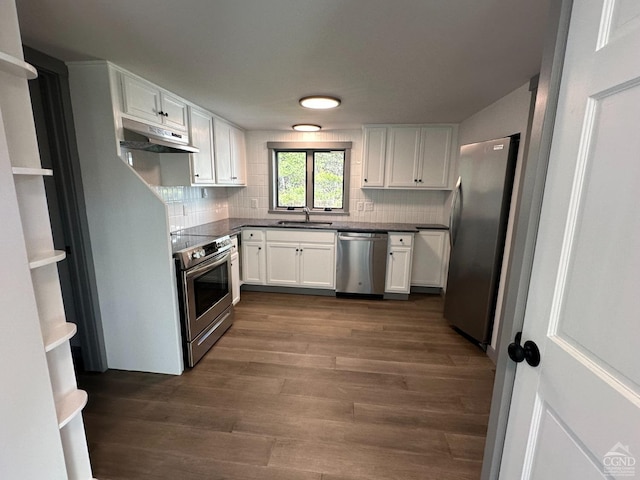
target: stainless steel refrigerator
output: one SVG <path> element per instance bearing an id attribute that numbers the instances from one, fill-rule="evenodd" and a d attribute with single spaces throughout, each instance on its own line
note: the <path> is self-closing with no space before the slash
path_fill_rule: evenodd
<path id="1" fill-rule="evenodd" d="M 445 299 L 444 316 L 450 324 L 484 347 L 490 342 L 507 227 L 519 139 L 519 134 L 509 137 L 462 146 L 460 151 L 459 172 L 460 176 L 453 200 L 450 227 L 451 252 L 448 281 Z"/>

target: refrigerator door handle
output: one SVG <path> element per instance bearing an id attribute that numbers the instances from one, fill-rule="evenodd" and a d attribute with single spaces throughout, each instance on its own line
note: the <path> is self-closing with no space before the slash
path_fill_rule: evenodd
<path id="1" fill-rule="evenodd" d="M 450 214 L 449 225 L 450 232 L 449 233 L 450 247 L 453 248 L 456 240 L 458 229 L 460 222 L 462 211 L 462 203 L 463 197 L 462 190 L 461 177 L 459 177 L 454 192 Z"/>

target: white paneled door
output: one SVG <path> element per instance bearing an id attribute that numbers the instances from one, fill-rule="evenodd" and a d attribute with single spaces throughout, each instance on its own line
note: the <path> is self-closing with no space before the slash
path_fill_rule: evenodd
<path id="1" fill-rule="evenodd" d="M 500 474 L 500 479 L 570 480 L 640 478 L 640 215 L 638 208 L 640 181 L 640 3 L 636 0 L 574 0 L 557 114 L 522 337 L 522 341 L 534 340 L 541 350 L 541 364 L 535 368 L 523 362 L 518 365 Z"/>

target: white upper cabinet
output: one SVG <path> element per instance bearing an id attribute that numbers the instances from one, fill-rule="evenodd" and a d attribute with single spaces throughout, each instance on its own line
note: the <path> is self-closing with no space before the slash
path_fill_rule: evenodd
<path id="1" fill-rule="evenodd" d="M 421 143 L 421 127 L 389 127 L 388 132 L 387 159 L 387 186 L 392 187 L 414 187 L 418 186 L 417 170 L 420 157 Z"/>
<path id="2" fill-rule="evenodd" d="M 242 185 L 246 185 L 246 145 L 245 132 L 235 127 L 231 126 L 230 132 L 231 142 L 231 151 L 232 179 L 234 184 Z"/>
<path id="3" fill-rule="evenodd" d="M 451 189 L 450 167 L 454 144 L 457 140 L 457 125 L 410 125 L 364 126 L 363 131 L 363 171 L 362 188 L 414 189 Z"/>
<path id="4" fill-rule="evenodd" d="M 386 147 L 387 131 L 387 127 L 370 127 L 364 128 L 363 143 L 363 153 L 364 159 L 363 164 L 362 187 L 384 187 L 384 178 Z"/>
<path id="5" fill-rule="evenodd" d="M 433 126 L 421 128 L 421 136 L 419 160 L 416 170 L 416 177 L 420 188 L 429 188 L 444 189 L 449 186 L 449 175 L 452 151 L 453 129 L 451 126 Z"/>
<path id="6" fill-rule="evenodd" d="M 187 108 L 186 104 L 177 98 L 165 92 L 160 93 L 161 112 L 163 119 L 162 123 L 167 126 L 177 130 L 187 131 Z"/>
<path id="7" fill-rule="evenodd" d="M 199 153 L 192 153 L 192 183 L 198 185 L 211 185 L 216 183 L 214 163 L 213 122 L 212 116 L 203 111 L 191 107 L 189 108 L 190 120 L 190 135 L 192 144 L 200 150 Z"/>
<path id="8" fill-rule="evenodd" d="M 164 125 L 173 129 L 183 131 L 187 131 L 187 108 L 186 103 L 150 83 L 136 77 L 121 73 L 123 109 L 123 113 L 141 119 Z"/>
<path id="9" fill-rule="evenodd" d="M 216 178 L 218 184 L 235 185 L 244 185 L 246 182 L 246 149 L 244 132 L 223 121 L 216 118 L 214 122 L 214 128 L 216 168 Z"/>

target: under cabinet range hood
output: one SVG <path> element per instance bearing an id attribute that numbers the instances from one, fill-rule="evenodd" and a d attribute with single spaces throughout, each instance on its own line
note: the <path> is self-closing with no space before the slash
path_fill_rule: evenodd
<path id="1" fill-rule="evenodd" d="M 122 121 L 124 141 L 119 142 L 121 146 L 130 150 L 141 150 L 158 153 L 199 153 L 199 149 L 190 144 L 188 133 L 173 131 L 166 128 L 152 125 L 125 118 Z"/>

